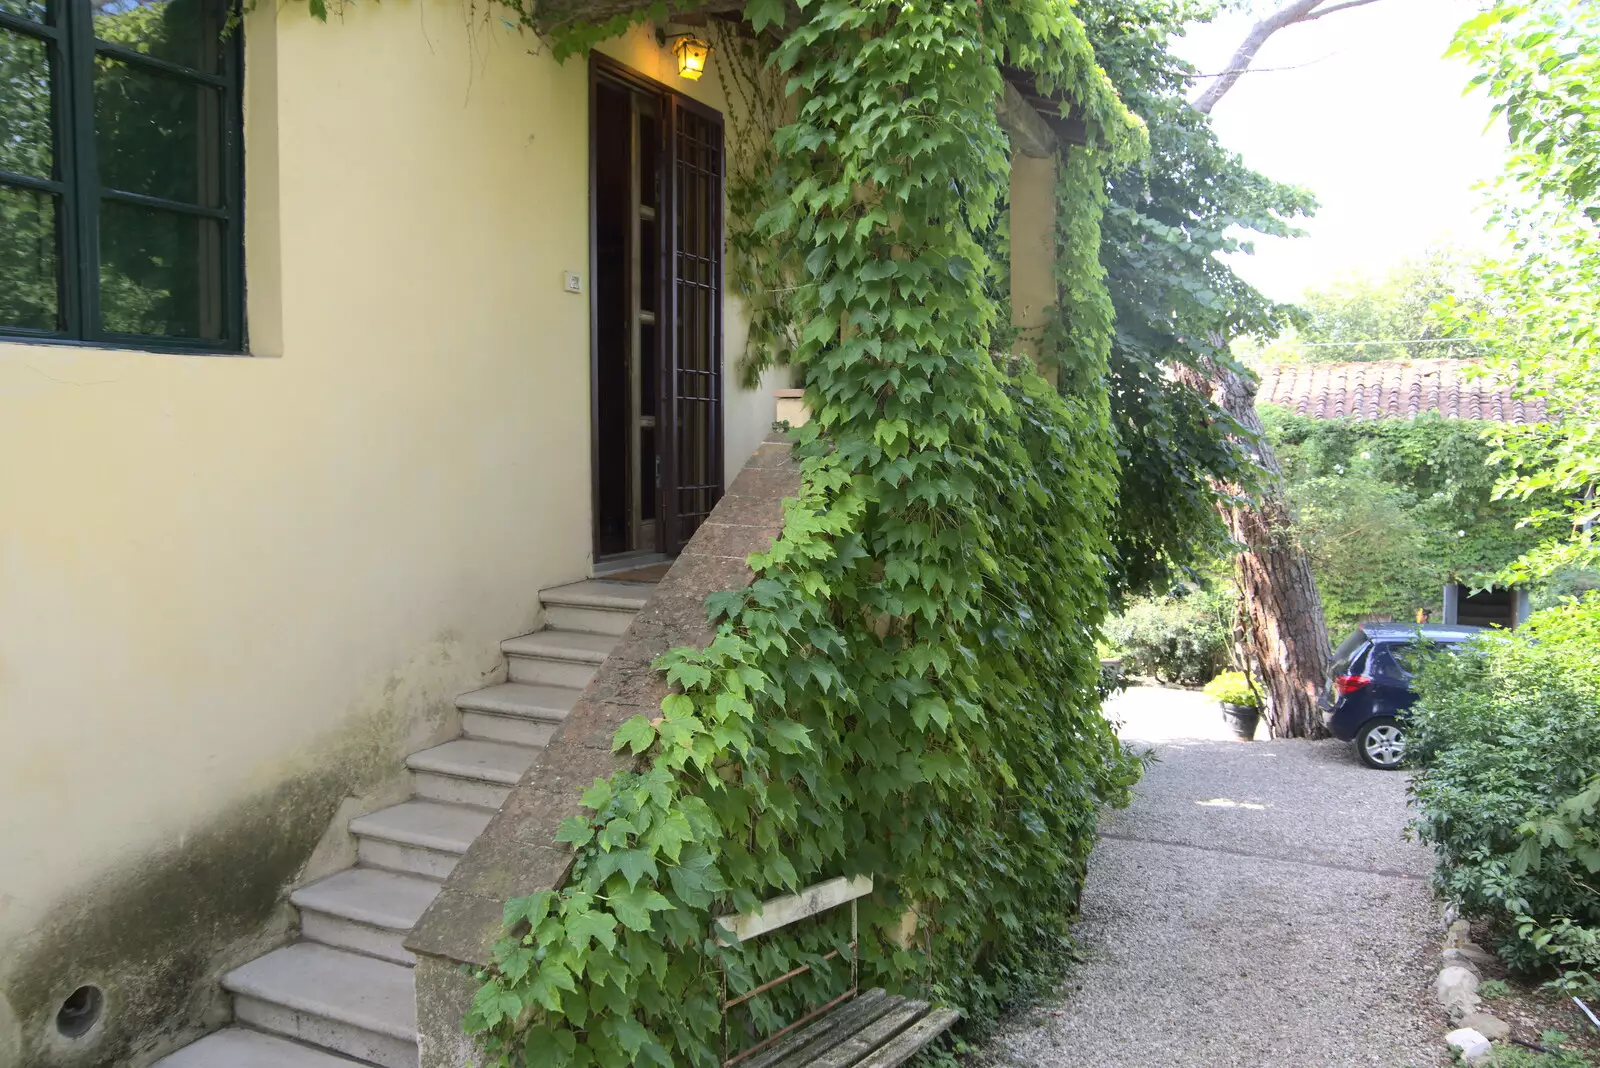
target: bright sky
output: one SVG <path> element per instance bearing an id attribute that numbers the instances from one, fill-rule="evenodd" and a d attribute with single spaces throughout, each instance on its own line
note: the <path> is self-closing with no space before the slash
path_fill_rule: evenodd
<path id="1" fill-rule="evenodd" d="M 1221 140 L 1267 176 L 1311 188 L 1323 206 L 1305 226 L 1309 236 L 1294 240 L 1260 239 L 1255 257 L 1242 257 L 1235 269 L 1270 296 L 1288 301 L 1349 272 L 1378 274 L 1397 261 L 1441 242 L 1485 246 L 1476 184 L 1497 174 L 1503 157 L 1503 133 L 1484 130 L 1489 108 L 1482 92 L 1462 96 L 1471 73 L 1463 62 L 1441 58 L 1457 26 L 1479 6 L 1471 0 L 1381 0 L 1278 31 L 1258 53 L 1252 69 L 1218 104 L 1212 114 Z M 1225 17 L 1177 42 L 1177 51 L 1205 73 L 1221 71 L 1254 19 L 1249 14 Z M 1272 0 L 1257 0 L 1268 11 Z"/>

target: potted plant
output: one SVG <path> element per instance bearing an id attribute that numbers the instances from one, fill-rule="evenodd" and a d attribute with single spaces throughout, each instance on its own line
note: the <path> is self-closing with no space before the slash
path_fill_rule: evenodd
<path id="1" fill-rule="evenodd" d="M 1218 701 L 1222 709 L 1223 718 L 1239 739 L 1247 741 L 1253 739 L 1260 717 L 1260 697 L 1246 674 L 1236 671 L 1228 671 L 1220 674 L 1206 684 L 1202 693 Z"/>

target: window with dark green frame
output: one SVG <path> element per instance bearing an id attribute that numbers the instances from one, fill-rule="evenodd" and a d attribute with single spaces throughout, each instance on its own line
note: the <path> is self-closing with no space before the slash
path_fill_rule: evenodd
<path id="1" fill-rule="evenodd" d="M 243 351 L 241 48 L 230 0 L 0 0 L 0 337 L 71 340 L 144 348 Z"/>

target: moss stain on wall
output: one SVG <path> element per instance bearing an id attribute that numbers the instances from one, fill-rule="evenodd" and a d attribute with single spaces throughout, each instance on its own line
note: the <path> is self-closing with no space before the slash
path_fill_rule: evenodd
<path id="1" fill-rule="evenodd" d="M 405 795 L 404 754 L 457 732 L 453 696 L 493 676 L 498 657 L 468 657 L 453 634 L 442 634 L 403 669 L 374 684 L 349 713 L 343 730 L 253 778 L 271 780 L 197 829 L 178 833 L 131 863 L 111 870 L 62 899 L 7 951 L 0 976 L 0 1068 L 139 1068 L 230 1019 L 230 1007 L 218 981 L 222 973 L 292 938 L 295 918 L 286 896 L 293 887 L 340 866 L 332 857 L 349 854 L 337 844 L 349 835 L 342 821 L 355 811 L 370 811 Z M 58 1034 L 55 1017 L 64 999 L 84 984 L 104 991 L 102 1018 L 89 1033 L 73 1041 Z M 182 774 L 182 769 L 164 768 L 151 773 Z"/>

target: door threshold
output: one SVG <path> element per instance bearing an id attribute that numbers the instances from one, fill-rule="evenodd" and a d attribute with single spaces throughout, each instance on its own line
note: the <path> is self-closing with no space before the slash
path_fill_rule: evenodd
<path id="1" fill-rule="evenodd" d="M 634 551 L 607 556 L 596 560 L 591 570 L 592 578 L 613 581 L 658 582 L 666 573 L 676 558 L 667 554 L 650 551 Z"/>

